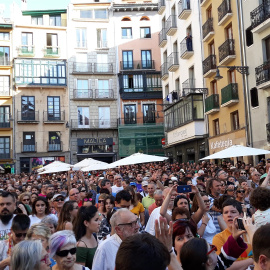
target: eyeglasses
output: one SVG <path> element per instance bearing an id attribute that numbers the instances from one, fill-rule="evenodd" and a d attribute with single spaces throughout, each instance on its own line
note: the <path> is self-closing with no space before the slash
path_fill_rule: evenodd
<path id="1" fill-rule="evenodd" d="M 28 233 L 15 233 L 15 236 L 18 238 L 24 237 L 25 238 L 27 234 Z"/>
<path id="2" fill-rule="evenodd" d="M 243 190 L 238 190 L 237 193 L 245 193 L 245 191 Z"/>
<path id="3" fill-rule="evenodd" d="M 226 184 L 221 184 L 222 187 L 226 186 L 224 185 Z"/>
<path id="4" fill-rule="evenodd" d="M 213 245 L 210 245 L 210 249 L 211 248 L 207 253 L 206 255 L 207 255 L 211 254 L 214 250 L 216 252 L 217 251 L 217 247 Z"/>
<path id="5" fill-rule="evenodd" d="M 204 203 L 210 203 L 210 200 L 204 200 Z"/>
<path id="6" fill-rule="evenodd" d="M 92 201 L 92 198 L 84 198 L 84 202 L 91 201 Z"/>
<path id="7" fill-rule="evenodd" d="M 68 256 L 69 252 L 72 256 L 73 255 L 76 253 L 77 248 L 75 247 L 73 248 L 68 250 L 64 250 L 58 251 L 57 250 L 56 255 L 60 257 L 64 257 Z"/>
<path id="8" fill-rule="evenodd" d="M 235 190 L 233 189 L 227 189 L 227 191 L 231 192 Z"/>
<path id="9" fill-rule="evenodd" d="M 104 203 L 104 200 L 98 200 L 98 203 Z"/>
<path id="10" fill-rule="evenodd" d="M 71 196 L 78 195 L 80 193 L 78 192 L 75 193 L 70 195 Z"/>
<path id="11" fill-rule="evenodd" d="M 24 199 L 21 201 L 30 201 L 30 199 Z"/>
<path id="12" fill-rule="evenodd" d="M 64 201 L 64 198 L 58 198 L 53 201 L 59 202 L 60 201 Z"/>
<path id="13" fill-rule="evenodd" d="M 139 223 L 139 219 L 138 217 L 135 221 L 128 223 L 119 224 L 116 226 L 122 226 L 120 225 L 127 226 L 131 226 L 132 228 L 137 227 L 135 226 Z"/>
<path id="14" fill-rule="evenodd" d="M 240 175 L 246 175 L 246 173 L 245 172 L 241 172 Z"/>

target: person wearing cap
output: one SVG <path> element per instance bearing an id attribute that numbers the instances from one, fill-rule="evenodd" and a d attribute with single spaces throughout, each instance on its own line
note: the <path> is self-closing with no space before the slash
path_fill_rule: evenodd
<path id="1" fill-rule="evenodd" d="M 140 194 L 144 197 L 146 197 L 148 194 L 148 181 L 143 181 L 142 184 L 142 188 L 143 190 Z"/>
<path id="2" fill-rule="evenodd" d="M 154 193 L 156 189 L 155 185 L 153 183 L 149 183 L 147 188 L 148 190 L 148 195 L 142 199 L 142 203 L 144 207 L 144 208 L 148 210 L 149 206 L 155 202 L 154 195 Z"/>
<path id="3" fill-rule="evenodd" d="M 130 186 L 134 189 L 135 192 L 137 192 L 137 186 L 135 182 L 130 182 Z"/>
<path id="4" fill-rule="evenodd" d="M 52 199 L 52 201 L 54 208 L 56 211 L 56 215 L 59 217 L 60 212 L 64 204 L 65 199 L 63 195 L 61 194 L 55 194 Z"/>

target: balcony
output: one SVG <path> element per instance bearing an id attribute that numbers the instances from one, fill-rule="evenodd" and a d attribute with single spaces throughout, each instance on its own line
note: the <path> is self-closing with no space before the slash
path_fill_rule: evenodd
<path id="1" fill-rule="evenodd" d="M 188 38 L 183 39 L 180 44 L 180 57 L 183 59 L 188 59 L 192 56 L 193 56 L 194 53 L 193 48 L 193 44 L 191 36 L 190 38 L 186 39 Z"/>
<path id="2" fill-rule="evenodd" d="M 209 18 L 204 24 L 202 27 L 203 35 L 203 40 L 204 42 L 208 42 L 214 35 L 213 20 L 213 18 Z"/>
<path id="3" fill-rule="evenodd" d="M 17 47 L 18 55 L 21 56 L 27 57 L 27 56 L 31 57 L 34 56 L 35 52 L 35 48 L 34 45 L 23 45 L 19 47 Z"/>
<path id="4" fill-rule="evenodd" d="M 184 20 L 188 18 L 191 13 L 190 5 L 190 1 L 188 0 L 180 0 L 178 3 L 178 17 L 179 19 L 183 19 Z"/>
<path id="5" fill-rule="evenodd" d="M 62 141 L 59 143 L 51 143 L 47 142 L 47 151 L 50 152 L 59 152 L 63 151 L 63 143 Z"/>
<path id="6" fill-rule="evenodd" d="M 255 33 L 259 33 L 268 28 L 269 28 L 270 24 L 270 0 L 265 0 L 262 2 L 264 3 L 260 5 L 250 13 L 251 21 L 252 32 Z"/>
<path id="7" fill-rule="evenodd" d="M 44 50 L 44 57 L 59 57 L 60 55 L 60 48 L 55 46 L 46 46 Z"/>
<path id="8" fill-rule="evenodd" d="M 263 62 L 265 63 L 261 65 L 256 68 L 255 67 L 256 85 L 257 86 L 261 89 L 265 89 L 270 87 L 270 61 L 266 61 L 267 62 Z"/>
<path id="9" fill-rule="evenodd" d="M 175 15 L 170 15 L 166 21 L 166 33 L 168 36 L 172 36 L 176 33 L 177 29 L 177 16 Z"/>
<path id="10" fill-rule="evenodd" d="M 139 60 L 135 61 L 120 61 L 120 69 L 123 70 L 142 70 L 151 69 L 155 69 L 154 60 Z"/>
<path id="11" fill-rule="evenodd" d="M 0 66 L 10 66 L 11 65 L 10 60 L 10 58 L 5 56 L 0 56 Z"/>
<path id="12" fill-rule="evenodd" d="M 204 78 L 210 77 L 214 75 L 216 72 L 216 56 L 214 55 L 209 55 L 203 62 L 203 74 Z"/>
<path id="13" fill-rule="evenodd" d="M 196 89 L 195 88 L 195 79 L 188 79 L 182 83 L 182 94 L 183 96 L 187 96 L 188 94 L 195 93 Z"/>
<path id="14" fill-rule="evenodd" d="M 162 87 L 160 86 L 156 86 L 158 87 L 149 87 L 131 88 L 120 88 L 120 93 L 122 101 L 123 100 L 128 100 L 133 99 L 131 100 L 137 99 L 135 100 L 142 99 L 161 99 L 162 97 Z"/>
<path id="15" fill-rule="evenodd" d="M 94 63 L 94 73 L 97 74 L 113 74 L 113 63 Z"/>
<path id="16" fill-rule="evenodd" d="M 98 100 L 112 100 L 116 99 L 114 97 L 114 91 L 111 89 L 96 89 L 95 92 L 95 99 Z"/>
<path id="17" fill-rule="evenodd" d="M 73 74 L 91 74 L 93 73 L 92 68 L 92 64 L 90 63 L 86 63 L 74 62 L 73 65 Z"/>
<path id="18" fill-rule="evenodd" d="M 0 131 L 5 131 L 12 130 L 13 126 L 13 121 L 11 121 L 8 119 L 7 121 L 3 121 L 3 119 L 6 119 L 3 117 L 6 117 L 2 114 L 0 114 L 0 120 L 1 118 L 0 127 Z"/>
<path id="19" fill-rule="evenodd" d="M 169 93 L 163 100 L 163 105 L 167 106 L 165 107 L 167 108 L 173 105 L 177 102 L 182 98 L 181 92 L 178 88 L 178 90 L 175 90 Z"/>
<path id="20" fill-rule="evenodd" d="M 225 87 L 221 89 L 221 107 L 228 107 L 232 106 L 237 103 L 239 102 L 238 91 L 238 84 L 236 83 L 231 83 Z"/>
<path id="21" fill-rule="evenodd" d="M 231 18 L 233 14 L 232 15 L 231 4 L 231 0 L 224 0 L 220 6 L 218 8 L 218 25 L 223 25 Z"/>
<path id="22" fill-rule="evenodd" d="M 235 59 L 236 58 L 235 49 L 235 44 L 234 39 L 227 39 L 221 46 L 220 45 L 218 49 L 219 51 L 219 64 L 221 65 L 225 65 L 229 63 Z"/>
<path id="23" fill-rule="evenodd" d="M 24 111 L 26 112 L 17 111 L 17 123 L 20 124 L 38 124 L 39 122 L 39 111 Z"/>
<path id="24" fill-rule="evenodd" d="M 207 5 L 210 1 L 211 0 L 200 0 L 200 6 L 203 7 Z"/>
<path id="25" fill-rule="evenodd" d="M 0 97 L 11 97 L 10 90 L 8 89 L 9 90 L 3 89 L 1 89 L 0 92 Z"/>
<path id="26" fill-rule="evenodd" d="M 161 78 L 162 80 L 166 80 L 169 76 L 168 68 L 168 64 L 169 63 L 165 62 L 161 65 Z"/>
<path id="27" fill-rule="evenodd" d="M 65 111 L 53 111 L 49 112 L 45 111 L 43 113 L 43 120 L 44 124 L 64 124 L 65 122 Z"/>
<path id="28" fill-rule="evenodd" d="M 167 40 L 166 29 L 164 28 L 159 32 L 158 36 L 159 34 L 159 47 L 163 48 L 167 43 Z"/>
<path id="29" fill-rule="evenodd" d="M 205 114 L 210 114 L 208 115 L 213 114 L 219 111 L 220 110 L 219 103 L 219 94 L 214 94 L 212 95 L 211 95 L 205 99 Z"/>
<path id="30" fill-rule="evenodd" d="M 166 9 L 165 0 L 159 0 L 158 3 L 158 14 L 161 15 L 162 15 L 162 14 L 165 10 Z"/>
<path id="31" fill-rule="evenodd" d="M 167 59 L 168 65 L 168 70 L 171 72 L 175 72 L 179 67 L 179 57 L 178 52 L 174 52 L 170 54 Z"/>
<path id="32" fill-rule="evenodd" d="M 163 117 L 157 116 L 154 114 L 151 116 L 147 117 L 143 117 L 137 118 L 135 114 L 135 116 L 131 116 L 124 118 L 120 118 L 118 124 L 120 126 L 136 126 L 153 125 L 163 125 Z"/>
<path id="33" fill-rule="evenodd" d="M 94 98 L 93 94 L 93 90 L 87 89 L 74 89 L 73 92 L 73 100 L 92 100 Z"/>
<path id="34" fill-rule="evenodd" d="M 23 144 L 23 142 L 21 142 L 21 151 L 22 153 L 26 153 L 37 152 L 37 144 L 36 142 L 32 144 Z"/>
<path id="35" fill-rule="evenodd" d="M 84 119 L 84 121 L 80 121 L 72 119 L 71 122 L 71 129 L 74 130 L 86 130 L 107 129 L 117 129 L 118 127 L 117 119 Z"/>
<path id="36" fill-rule="evenodd" d="M 0 160 L 3 159 L 10 159 L 10 152 L 13 150 L 9 149 L 9 153 L 0 153 Z M 5 150 L 7 150 L 6 148 Z"/>

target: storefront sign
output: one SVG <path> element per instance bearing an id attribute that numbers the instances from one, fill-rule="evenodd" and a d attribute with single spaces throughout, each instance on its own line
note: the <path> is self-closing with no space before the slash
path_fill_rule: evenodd
<path id="1" fill-rule="evenodd" d="M 96 145 L 113 145 L 113 138 L 85 138 L 83 139 L 77 139 L 77 142 L 78 146 Z"/>
<path id="2" fill-rule="evenodd" d="M 219 148 L 227 148 L 233 145 L 233 141 L 230 139 L 226 139 L 228 140 L 218 140 L 214 142 L 211 142 L 210 147 L 211 151 L 212 150 Z"/>

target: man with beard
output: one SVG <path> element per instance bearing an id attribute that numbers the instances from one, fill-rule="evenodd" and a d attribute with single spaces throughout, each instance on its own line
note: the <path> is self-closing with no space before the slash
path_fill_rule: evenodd
<path id="1" fill-rule="evenodd" d="M 10 232 L 10 230 L 12 222 L 14 216 L 14 212 L 16 208 L 15 196 L 12 193 L 4 191 L 0 193 L 0 237 L 3 238 L 6 234 Z"/>

